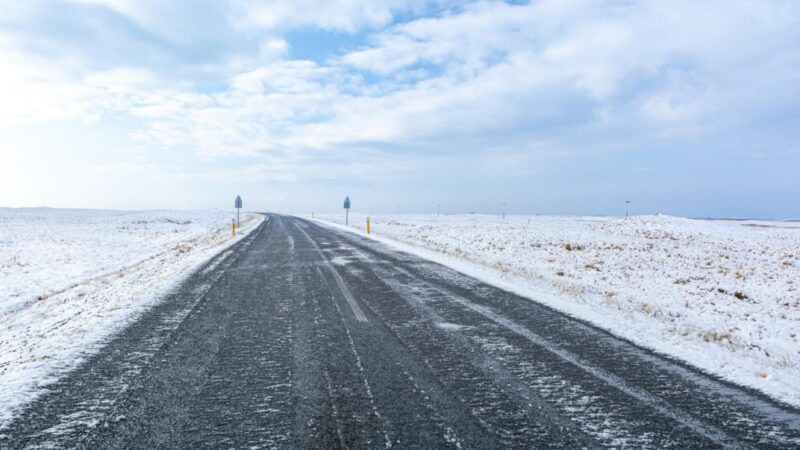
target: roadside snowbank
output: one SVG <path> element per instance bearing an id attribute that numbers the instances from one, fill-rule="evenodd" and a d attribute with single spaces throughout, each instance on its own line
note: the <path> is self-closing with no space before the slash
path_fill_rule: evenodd
<path id="1" fill-rule="evenodd" d="M 200 264 L 243 237 L 263 220 L 262 215 L 245 215 L 241 232 L 234 239 L 230 232 L 231 215 L 218 210 L 196 211 L 155 211 L 137 212 L 98 210 L 10 209 L 0 208 L 0 429 L 10 420 L 16 410 L 42 392 L 46 385 L 94 351 L 110 336 L 160 299 L 171 288 Z"/>
<path id="2" fill-rule="evenodd" d="M 641 216 L 628 219 L 584 217 L 509 216 L 505 221 L 495 216 L 470 215 L 389 215 L 372 217 L 373 237 L 389 243 L 403 243 L 402 248 L 594 323 L 624 338 L 687 362 L 725 379 L 756 388 L 784 402 L 800 405 L 800 224 L 787 222 L 694 220 L 665 216 Z M 351 224 L 362 230 L 365 215 L 351 214 Z M 315 215 L 328 222 L 343 223 L 343 215 Z"/>

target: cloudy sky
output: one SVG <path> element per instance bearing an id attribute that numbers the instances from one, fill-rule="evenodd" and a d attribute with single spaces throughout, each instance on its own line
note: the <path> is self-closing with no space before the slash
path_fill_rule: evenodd
<path id="1" fill-rule="evenodd" d="M 505 202 L 511 212 L 557 214 L 624 214 L 624 199 L 632 200 L 632 212 L 699 216 L 800 217 L 800 2 L 791 0 L 549 1 L 350 0 L 224 1 L 116 0 L 37 1 L 0 0 L 0 206 L 135 208 L 230 208 L 237 192 L 243 196 L 246 208 L 289 212 L 338 210 L 345 194 L 352 196 L 354 210 L 420 212 L 442 210 L 456 212 L 499 212 Z"/>

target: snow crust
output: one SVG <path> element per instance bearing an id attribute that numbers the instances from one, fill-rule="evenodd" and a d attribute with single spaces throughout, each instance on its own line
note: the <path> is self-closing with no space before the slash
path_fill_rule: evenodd
<path id="1" fill-rule="evenodd" d="M 230 229 L 231 214 L 217 210 L 189 211 L 114 211 L 104 210 L 16 209 L 0 208 L 0 429 L 7 424 L 19 409 L 42 393 L 51 382 L 95 351 L 112 335 L 153 305 L 202 263 L 242 238 L 264 219 L 261 215 L 244 215 L 240 234 L 233 238 Z"/>
<path id="2" fill-rule="evenodd" d="M 372 238 L 432 260 L 593 323 L 631 341 L 686 362 L 725 379 L 760 390 L 781 401 L 800 406 L 800 241 L 800 223 L 763 221 L 729 221 L 697 220 L 659 215 L 625 218 L 524 216 L 442 215 L 372 215 Z M 321 222 L 364 235 L 365 214 L 350 213 L 350 227 L 343 226 L 344 214 L 315 214 Z"/>

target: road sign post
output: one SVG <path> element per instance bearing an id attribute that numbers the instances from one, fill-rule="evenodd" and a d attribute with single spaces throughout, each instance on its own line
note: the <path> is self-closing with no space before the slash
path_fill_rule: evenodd
<path id="1" fill-rule="evenodd" d="M 351 202 L 348 195 L 347 197 L 346 195 L 343 206 L 346 211 L 346 225 L 350 224 L 349 223 L 349 210 L 351 206 Z"/>
<path id="2" fill-rule="evenodd" d="M 235 200 L 235 207 L 237 210 L 237 214 L 236 223 L 237 227 L 240 226 L 240 219 L 239 221 L 240 216 L 239 212 L 242 207 L 242 200 L 241 198 L 238 194 Z"/>

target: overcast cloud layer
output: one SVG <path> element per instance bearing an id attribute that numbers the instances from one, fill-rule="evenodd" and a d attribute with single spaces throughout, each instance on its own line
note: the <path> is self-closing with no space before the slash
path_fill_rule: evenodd
<path id="1" fill-rule="evenodd" d="M 286 211 L 335 210 L 348 193 L 360 211 L 434 211 L 439 202 L 447 212 L 498 212 L 504 202 L 513 213 L 621 214 L 628 198 L 634 212 L 706 216 L 800 217 L 800 1 L 536 1 L 532 3 L 424 1 L 248 1 L 80 0 L 65 2 L 0 0 L 0 206 L 55 206 L 133 208 L 228 207 L 238 192 L 248 208 Z"/>

